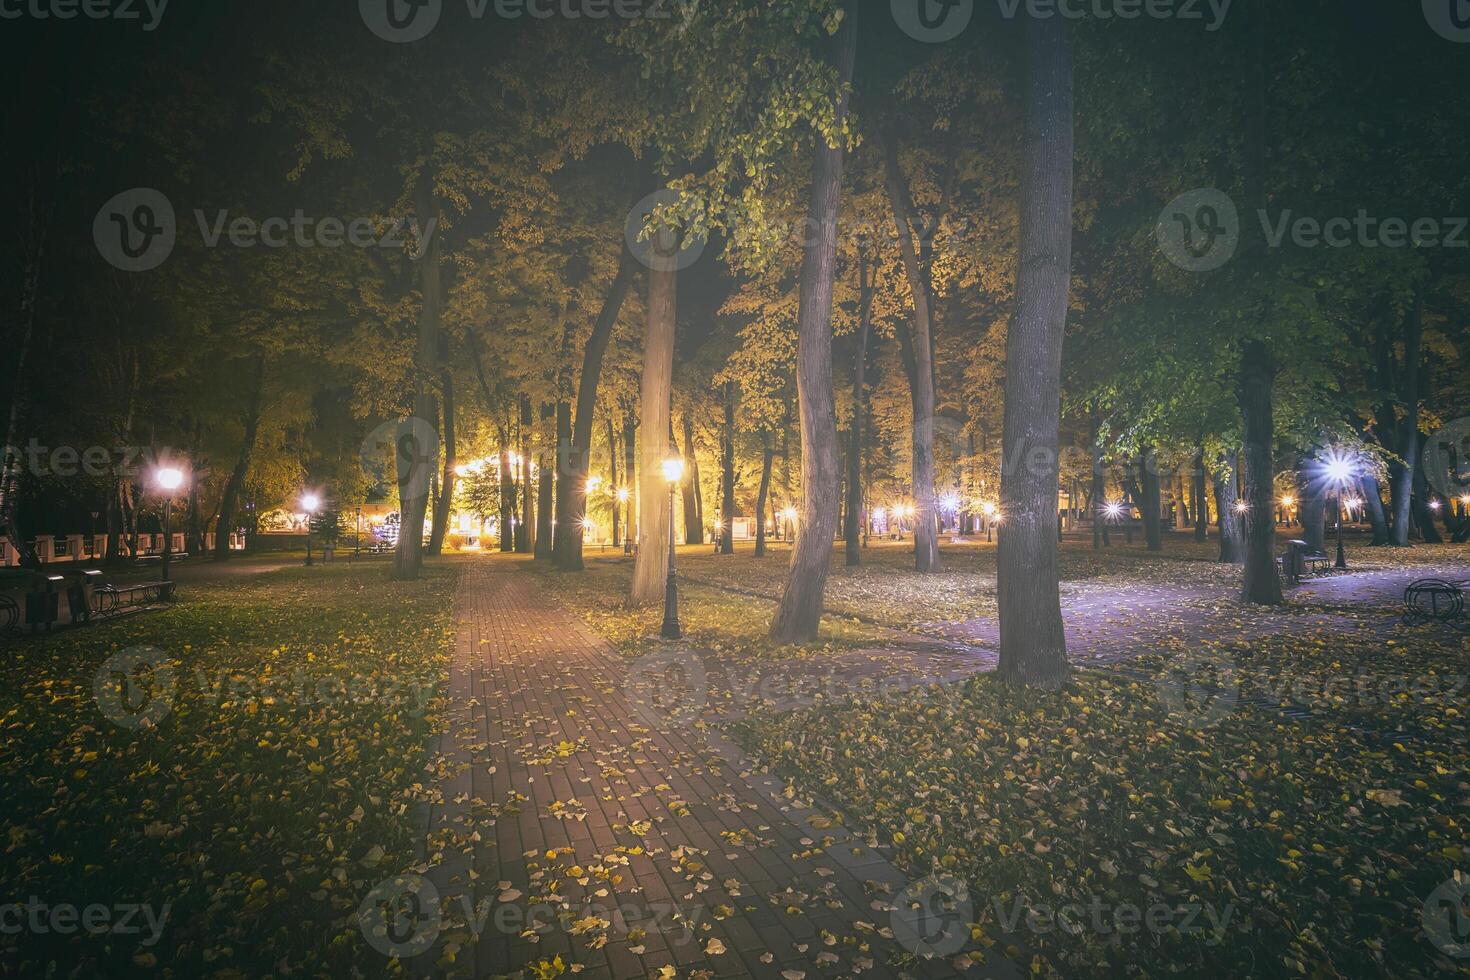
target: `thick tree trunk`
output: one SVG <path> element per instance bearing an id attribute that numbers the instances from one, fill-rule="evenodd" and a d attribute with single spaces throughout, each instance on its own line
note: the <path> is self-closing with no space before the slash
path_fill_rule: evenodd
<path id="1" fill-rule="evenodd" d="M 700 474 L 698 464 L 698 456 L 694 441 L 693 423 L 690 413 L 686 411 L 683 420 L 685 454 L 689 465 L 689 476 L 683 487 L 685 538 L 686 544 L 699 545 L 704 543 L 704 525 L 702 508 L 700 498 Z"/>
<path id="2" fill-rule="evenodd" d="M 913 416 L 912 441 L 912 481 L 915 515 L 915 568 L 921 573 L 941 571 L 937 543 L 938 537 L 935 501 L 934 427 L 935 407 L 932 325 L 929 282 L 926 270 L 921 268 L 912 235 L 911 210 L 907 188 L 900 170 L 896 140 L 889 133 L 885 138 L 885 185 L 897 228 L 899 249 L 914 309 L 913 325 L 910 335 L 912 358 L 910 385 Z"/>
<path id="3" fill-rule="evenodd" d="M 1055 689 L 1065 683 L 1069 669 L 1059 600 L 1057 522 L 1060 367 L 1070 284 L 1073 186 L 1073 106 L 1072 67 L 1066 21 L 1062 18 L 1027 18 L 1025 27 L 1028 70 L 1026 85 L 1016 311 L 1007 338 L 1001 490 L 1005 522 L 998 544 L 998 601 L 1000 624 L 999 675 L 1006 683 Z"/>
<path id="4" fill-rule="evenodd" d="M 766 541 L 767 525 L 765 510 L 769 496 L 774 457 L 774 452 L 769 431 L 762 431 L 762 468 L 755 513 L 756 531 L 755 557 L 763 557 L 766 552 Z"/>
<path id="5" fill-rule="evenodd" d="M 1412 515 L 1425 544 L 1443 544 L 1443 538 L 1434 521 L 1434 512 L 1429 506 L 1431 490 L 1422 466 L 1414 465 L 1413 474 Z M 1414 440 L 1418 447 L 1417 458 L 1423 460 L 1427 436 L 1416 431 Z M 1440 504 L 1442 512 L 1450 502 L 1445 501 Z"/>
<path id="6" fill-rule="evenodd" d="M 1151 448 L 1145 446 L 1137 461 L 1141 491 L 1140 508 L 1145 535 L 1147 550 L 1156 552 L 1163 550 L 1160 482 L 1157 457 Z"/>
<path id="7" fill-rule="evenodd" d="M 735 403 L 733 383 L 726 383 L 724 395 L 724 423 L 721 460 L 721 481 L 722 489 L 720 517 L 722 525 L 718 541 L 720 554 L 730 555 L 734 554 L 733 539 L 733 520 L 735 513 Z"/>
<path id="8" fill-rule="evenodd" d="M 452 373 L 446 370 L 441 373 L 444 457 L 439 495 L 435 503 L 429 548 L 429 555 L 436 557 L 441 555 L 448 528 L 457 478 L 456 468 L 458 464 L 456 447 L 455 398 Z"/>
<path id="9" fill-rule="evenodd" d="M 229 540 L 240 493 L 244 486 L 257 438 L 262 409 L 265 374 L 265 355 L 261 352 L 253 360 L 253 376 L 246 411 L 243 417 L 244 431 L 240 451 L 230 475 L 223 488 L 215 528 L 214 561 L 226 561 L 230 557 Z M 109 534 L 121 533 L 121 527 L 114 533 L 109 517 Z M 109 551 L 114 547 L 109 540 Z"/>
<path id="10" fill-rule="evenodd" d="M 673 532 L 668 487 L 663 478 L 662 463 L 668 453 L 671 424 L 671 378 L 675 342 L 678 274 L 673 259 L 679 246 L 672 232 L 660 232 L 656 239 L 656 257 L 648 274 L 647 323 L 644 346 L 644 364 L 640 382 L 640 426 L 642 433 L 640 456 L 638 546 L 629 602 L 639 604 L 655 602 L 663 598 L 668 568 L 670 536 Z"/>
<path id="11" fill-rule="evenodd" d="M 819 138 L 814 160 L 809 217 L 818 239 L 803 255 L 799 294 L 797 383 L 802 441 L 802 500 L 797 533 L 785 589 L 769 633 L 778 642 L 805 642 L 817 637 L 837 520 L 837 498 L 841 480 L 832 384 L 832 310 L 836 255 L 836 231 L 841 199 L 844 145 L 829 146 Z M 833 125 L 843 127 L 848 117 L 848 91 L 853 75 L 856 42 L 855 5 L 848 5 L 836 39 L 836 66 L 841 91 L 835 95 Z"/>
<path id="12" fill-rule="evenodd" d="M 1253 340 L 1245 343 L 1242 351 L 1236 396 L 1243 420 L 1243 451 L 1244 455 L 1243 498 L 1249 506 L 1244 513 L 1246 555 L 1241 593 L 1241 601 L 1265 605 L 1281 604 L 1283 599 L 1275 556 L 1274 510 L 1272 460 L 1273 421 L 1272 391 L 1275 369 L 1272 354 L 1263 341 Z"/>
<path id="13" fill-rule="evenodd" d="M 23 531 L 19 514 L 22 461 L 19 447 L 21 430 L 29 408 L 30 380 L 28 361 L 34 335 L 35 309 L 43 251 L 42 241 L 47 229 L 33 210 L 27 236 L 32 247 L 28 248 L 21 281 L 19 341 L 8 351 L 12 360 L 12 383 L 4 442 L 0 446 L 0 529 L 16 550 L 22 567 L 34 570 L 41 566 L 29 534 Z M 35 208 L 34 194 L 29 204 Z"/>
<path id="14" fill-rule="evenodd" d="M 430 479 L 440 447 L 417 445 L 426 428 L 432 429 L 437 442 L 437 404 L 429 382 L 439 373 L 440 323 L 442 306 L 441 235 L 434 233 L 418 243 L 418 266 L 422 298 L 415 358 L 415 378 L 414 417 L 419 421 L 400 427 L 400 440 L 408 439 L 414 448 L 406 466 L 402 444 L 397 454 L 400 515 L 400 531 L 392 573 L 395 580 L 417 579 L 423 560 L 423 531 L 429 505 Z M 420 228 L 432 228 L 429 222 L 438 216 L 434 195 L 434 169 L 427 165 L 419 175 L 414 195 Z"/>

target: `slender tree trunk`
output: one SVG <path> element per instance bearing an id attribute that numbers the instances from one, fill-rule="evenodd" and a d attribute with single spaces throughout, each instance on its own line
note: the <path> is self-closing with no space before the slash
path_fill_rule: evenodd
<path id="1" fill-rule="evenodd" d="M 1361 490 L 1372 529 L 1371 546 L 1379 547 L 1389 544 L 1390 537 L 1381 494 L 1381 489 L 1375 474 L 1365 472 L 1360 479 Z"/>
<path id="2" fill-rule="evenodd" d="M 1090 488 L 1093 549 L 1098 550 L 1107 543 L 1106 484 L 1106 475 L 1097 406 L 1095 400 L 1090 407 L 1092 455 L 1092 468 Z"/>
<path id="3" fill-rule="evenodd" d="M 584 350 L 576 404 L 575 420 L 570 432 L 570 445 L 559 452 L 556 526 L 568 528 L 560 538 L 561 547 L 555 551 L 554 562 L 563 569 L 579 571 L 584 567 L 582 553 L 583 536 L 581 530 L 586 514 L 585 484 L 589 473 L 592 434 L 600 376 L 607 348 L 628 294 L 636 277 L 636 264 L 625 247 L 620 256 L 619 267 L 606 295 Z"/>
<path id="4" fill-rule="evenodd" d="M 1207 529 L 1209 521 L 1203 448 L 1197 448 L 1192 465 L 1191 481 L 1193 498 L 1195 541 L 1206 542 L 1208 533 Z"/>
<path id="5" fill-rule="evenodd" d="M 687 410 L 683 416 L 684 446 L 689 468 L 689 475 L 683 486 L 683 498 L 685 533 L 685 543 L 693 545 L 700 545 L 704 543 L 704 526 L 699 497 L 699 488 L 700 476 L 691 415 Z M 727 519 L 726 515 L 721 514 L 723 519 Z"/>
<path id="6" fill-rule="evenodd" d="M 1237 468 L 1228 457 L 1221 460 L 1213 477 L 1213 483 L 1220 540 L 1219 563 L 1239 564 L 1244 561 L 1243 529 L 1236 505 L 1239 498 Z"/>
<path id="7" fill-rule="evenodd" d="M 658 233 L 648 280 L 647 324 L 644 346 L 644 364 L 640 382 L 640 417 L 641 439 L 638 547 L 630 596 L 631 604 L 651 603 L 663 598 L 668 568 L 670 540 L 673 530 L 668 488 L 662 476 L 662 463 L 668 452 L 671 427 L 671 385 L 676 326 L 677 292 L 677 272 L 674 259 L 679 246 L 675 234 L 666 231 Z"/>
<path id="8" fill-rule="evenodd" d="M 721 462 L 722 466 L 721 529 L 719 539 L 719 553 L 733 555 L 733 519 L 735 515 L 735 407 L 734 384 L 726 382 L 724 396 L 724 425 Z"/>
<path id="9" fill-rule="evenodd" d="M 623 433 L 624 445 L 624 480 L 629 492 L 629 499 L 625 504 L 625 540 L 631 540 L 636 546 L 638 539 L 637 523 L 634 516 L 639 513 L 639 486 L 636 464 L 636 421 L 631 417 L 625 417 Z"/>
<path id="10" fill-rule="evenodd" d="M 874 290 L 870 281 L 868 256 L 865 250 L 859 258 L 860 293 L 859 300 L 860 319 L 853 362 L 853 407 L 848 448 L 847 471 L 847 502 L 845 528 L 845 561 L 847 566 L 858 566 L 861 561 L 861 532 L 865 509 L 861 468 L 866 406 L 866 360 Z"/>
<path id="11" fill-rule="evenodd" d="M 771 482 L 774 454 L 770 433 L 763 430 L 761 434 L 762 444 L 762 467 L 756 507 L 756 532 L 755 557 L 763 557 L 766 552 L 766 541 L 767 523 L 765 513 Z"/>
<path id="12" fill-rule="evenodd" d="M 437 404 L 429 383 L 439 369 L 442 291 L 440 234 L 434 233 L 418 243 L 418 266 L 422 298 L 415 358 L 414 422 L 400 426 L 400 448 L 397 454 L 400 513 L 401 525 L 392 574 L 398 581 L 418 578 L 423 560 L 423 531 L 429 505 L 430 478 L 441 447 L 418 445 L 431 429 L 437 442 Z M 438 215 L 434 192 L 434 167 L 426 165 L 418 176 L 414 197 L 421 228 Z M 401 441 L 407 439 L 413 447 L 411 458 L 407 459 Z"/>
<path id="13" fill-rule="evenodd" d="M 517 491 L 515 486 L 511 456 L 509 431 L 504 429 L 501 431 L 502 449 L 499 457 L 500 497 L 499 545 L 501 553 L 510 553 L 514 551 L 516 500 Z"/>
<path id="14" fill-rule="evenodd" d="M 802 441 L 802 500 L 798 528 L 785 590 L 769 631 L 777 642 L 805 642 L 817 637 L 837 520 L 837 496 L 840 485 L 831 352 L 833 288 L 836 265 L 836 227 L 839 213 L 845 147 L 840 143 L 831 147 L 819 138 L 815 153 L 809 217 L 819 236 L 803 255 L 799 292 L 797 381 Z M 836 67 L 841 91 L 835 94 L 833 125 L 843 127 L 848 117 L 848 91 L 853 75 L 856 42 L 855 5 L 848 5 L 837 35 Z"/>
<path id="15" fill-rule="evenodd" d="M 1434 522 L 1434 513 L 1428 505 L 1431 493 L 1431 489 L 1425 475 L 1424 470 L 1416 461 L 1412 474 L 1413 491 L 1412 504 L 1412 512 L 1415 524 L 1419 527 L 1424 542 L 1428 544 L 1443 544 L 1443 538 Z M 1418 448 L 1417 459 L 1423 459 L 1428 436 L 1416 431 L 1413 436 Z M 1447 506 L 1450 501 L 1441 502 L 1441 509 Z"/>
<path id="16" fill-rule="evenodd" d="M 1058 457 L 1061 359 L 1071 273 L 1073 178 L 1073 115 L 1072 66 L 1065 18 L 1026 18 L 1027 70 L 1016 310 L 1007 339 L 1001 506 L 1006 519 L 998 544 L 998 601 L 1000 624 L 999 675 L 1006 683 L 1054 689 L 1065 683 L 1069 669 L 1059 598 L 1057 527 Z"/>
<path id="17" fill-rule="evenodd" d="M 1140 507 L 1144 527 L 1147 550 L 1155 552 L 1163 550 L 1160 482 L 1157 457 L 1151 447 L 1144 447 L 1137 460 L 1141 488 Z"/>
<path id="18" fill-rule="evenodd" d="M 558 546 L 564 555 L 569 549 L 568 539 L 574 537 L 580 541 L 582 530 L 581 524 L 565 525 L 554 514 L 566 503 L 565 513 L 586 509 L 570 506 L 569 496 L 585 497 L 585 476 L 583 484 L 572 486 L 574 473 L 585 472 L 586 467 L 569 465 L 563 453 L 571 442 L 570 406 L 562 400 L 554 407 L 555 444 L 558 448 L 557 459 L 550 459 L 544 451 L 539 458 L 537 530 L 534 552 L 535 560 L 557 563 L 555 553 Z"/>
<path id="19" fill-rule="evenodd" d="M 613 417 L 610 411 L 606 421 L 606 432 L 609 455 L 610 489 L 613 495 L 611 510 L 611 543 L 614 548 L 621 547 L 621 507 L 617 497 L 618 490 L 626 481 L 626 477 L 620 483 L 618 463 L 618 446 Z"/>
<path id="20" fill-rule="evenodd" d="M 244 485 L 257 439 L 262 409 L 265 374 L 265 354 L 259 353 L 254 358 L 249 399 L 243 419 L 244 433 L 239 454 L 223 489 L 215 529 L 214 561 L 226 561 L 230 557 L 229 539 L 240 493 Z"/>
<path id="21" fill-rule="evenodd" d="M 1253 340 L 1243 345 L 1236 398 L 1243 418 L 1244 440 L 1243 498 L 1249 506 L 1244 513 L 1246 557 L 1241 595 L 1242 601 L 1265 605 L 1281 604 L 1283 599 L 1275 556 L 1272 456 L 1273 423 L 1272 397 L 1275 369 L 1271 353 L 1263 341 Z"/>
<path id="22" fill-rule="evenodd" d="M 1325 541 L 1324 523 L 1328 514 L 1327 483 L 1319 477 L 1314 479 L 1315 457 L 1304 453 L 1298 458 L 1297 475 L 1300 520 L 1302 527 L 1302 538 L 1313 550 L 1324 551 Z"/>
<path id="23" fill-rule="evenodd" d="M 35 310 L 43 250 L 41 240 L 47 230 L 34 212 L 27 233 L 34 247 L 28 248 L 21 282 L 19 341 L 8 351 L 13 359 L 11 393 L 4 441 L 0 446 L 4 458 L 0 462 L 0 528 L 16 550 L 22 568 L 39 569 L 40 563 L 29 534 L 23 532 L 19 515 L 22 461 L 19 448 L 21 428 L 29 410 L 30 384 L 28 364 L 34 333 Z M 30 206 L 35 207 L 34 194 Z"/>
<path id="24" fill-rule="evenodd" d="M 449 524 L 457 478 L 456 468 L 458 464 L 456 443 L 455 406 L 455 395 L 452 372 L 445 370 L 441 373 L 441 391 L 442 395 L 444 456 L 439 495 L 435 503 L 429 548 L 429 555 L 436 557 L 441 555 Z"/>
<path id="25" fill-rule="evenodd" d="M 915 514 L 915 567 L 921 573 L 941 571 L 938 551 L 934 480 L 934 428 L 935 406 L 932 323 L 928 277 L 920 265 L 913 239 L 907 188 L 900 170 L 896 140 L 889 133 L 885 138 L 885 182 L 898 233 L 898 243 L 914 309 L 910 343 L 912 351 L 911 396 L 913 414 L 912 445 L 912 479 Z"/>
<path id="26" fill-rule="evenodd" d="M 1398 426 L 1397 440 L 1402 461 L 1391 463 L 1392 516 L 1391 543 L 1398 548 L 1408 546 L 1411 517 L 1411 506 L 1415 476 L 1419 469 L 1420 450 L 1419 427 L 1419 390 L 1422 341 L 1422 307 L 1417 298 L 1405 320 L 1403 332 L 1403 363 L 1400 399 L 1403 414 Z"/>

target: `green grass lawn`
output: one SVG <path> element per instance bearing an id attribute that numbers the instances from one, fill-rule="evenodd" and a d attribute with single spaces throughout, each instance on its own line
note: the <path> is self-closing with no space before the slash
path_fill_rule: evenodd
<path id="1" fill-rule="evenodd" d="M 175 608 L 10 645 L 0 666 L 0 779 L 6 804 L 0 828 L 0 903 L 105 908 L 118 929 L 91 933 L 64 918 L 14 934 L 0 931 L 0 975 L 321 976 L 382 975 L 388 962 L 364 943 L 356 923 L 357 906 L 377 882 L 416 863 L 416 809 L 436 777 L 424 769 L 448 664 L 454 567 L 451 562 L 429 566 L 418 583 L 388 583 L 386 566 L 343 564 L 192 583 Z M 123 692 L 98 669 L 118 654 L 155 665 L 138 676 L 148 686 Z"/>
<path id="2" fill-rule="evenodd" d="M 967 887 L 967 901 L 954 909 L 971 938 L 959 957 L 1000 952 L 1041 976 L 1162 976 L 1425 977 L 1470 974 L 1469 951 L 1435 944 L 1467 941 L 1450 916 L 1448 932 L 1427 934 L 1424 912 L 1448 909 L 1456 874 L 1470 867 L 1470 745 L 1465 692 L 1392 700 L 1386 711 L 1318 699 L 1306 721 L 1221 697 L 1213 686 L 1187 700 L 1158 666 L 1159 681 L 1132 680 L 1104 672 L 1080 673 L 1063 693 L 1015 692 L 986 675 L 954 687 L 745 722 L 736 733 L 755 755 L 888 851 L 914 876 L 949 875 Z M 1470 646 L 1457 638 L 1399 636 L 1393 649 L 1378 641 L 1379 663 L 1368 660 L 1374 641 L 1366 633 L 1347 643 L 1271 641 L 1252 662 L 1244 649 L 1214 651 L 1255 679 L 1358 675 L 1370 665 L 1387 677 L 1464 675 L 1470 663 Z M 1409 716 L 1423 737 L 1386 735 Z"/>

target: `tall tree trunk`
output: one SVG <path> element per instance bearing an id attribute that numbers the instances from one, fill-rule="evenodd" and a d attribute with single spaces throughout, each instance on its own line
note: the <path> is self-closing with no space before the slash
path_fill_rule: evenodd
<path id="1" fill-rule="evenodd" d="M 1272 389 L 1276 370 L 1271 353 L 1262 340 L 1247 341 L 1242 350 L 1236 397 L 1243 418 L 1244 448 L 1243 498 L 1248 505 L 1244 515 L 1246 556 L 1241 594 L 1242 601 L 1265 605 L 1281 604 L 1283 599 L 1274 551 L 1275 543 L 1272 459 L 1273 420 Z"/>
<path id="2" fill-rule="evenodd" d="M 1377 547 L 1387 545 L 1390 539 L 1381 493 L 1381 489 L 1375 474 L 1366 471 L 1360 478 L 1361 490 L 1372 529 L 1371 546 Z"/>
<path id="3" fill-rule="evenodd" d="M 1417 298 L 1406 317 L 1403 329 L 1403 364 L 1399 397 L 1403 413 L 1398 425 L 1397 440 L 1402 461 L 1391 463 L 1392 518 L 1391 544 L 1397 547 L 1408 546 L 1411 517 L 1411 503 L 1416 474 L 1420 467 L 1419 413 L 1422 337 L 1422 304 Z"/>
<path id="4" fill-rule="evenodd" d="M 767 523 L 765 511 L 769 495 L 774 457 L 773 445 L 769 431 L 762 430 L 761 434 L 762 446 L 762 468 L 755 513 L 756 531 L 755 557 L 763 557 L 766 552 Z"/>
<path id="5" fill-rule="evenodd" d="M 1412 512 L 1415 524 L 1419 527 L 1424 542 L 1428 544 L 1443 544 L 1443 538 L 1434 522 L 1434 512 L 1429 506 L 1431 488 L 1425 475 L 1423 467 L 1416 464 L 1412 470 L 1413 500 Z M 1417 459 L 1423 459 L 1428 436 L 1416 431 L 1412 439 L 1418 446 Z M 1450 504 L 1449 500 L 1441 503 L 1441 509 Z"/>
<path id="6" fill-rule="evenodd" d="M 847 566 L 858 566 L 861 561 L 861 532 L 865 508 L 861 467 L 866 407 L 866 363 L 874 290 L 870 280 L 868 255 L 865 249 L 859 256 L 859 325 L 852 367 L 853 406 L 848 447 L 847 472 L 847 502 L 844 532 L 845 542 L 845 562 Z"/>
<path id="7" fill-rule="evenodd" d="M 418 267 L 422 297 L 415 357 L 414 422 L 400 426 L 400 440 L 408 439 L 414 450 L 406 464 L 402 445 L 397 453 L 400 514 L 400 530 L 392 573 L 394 580 L 417 579 L 423 562 L 423 532 L 429 504 L 430 478 L 440 447 L 419 445 L 431 430 L 437 443 L 437 404 L 429 383 L 438 373 L 440 349 L 440 322 L 442 306 L 441 235 L 427 230 L 428 238 L 418 242 Z M 419 228 L 436 229 L 437 209 L 434 192 L 434 167 L 429 163 L 418 175 L 414 195 Z"/>
<path id="8" fill-rule="evenodd" d="M 685 533 L 685 544 L 700 545 L 704 543 L 704 525 L 699 490 L 700 475 L 698 465 L 698 456 L 695 446 L 693 424 L 690 412 L 686 411 L 683 418 L 684 442 L 685 453 L 689 469 L 688 477 L 683 486 L 683 498 Z"/>
<path id="9" fill-rule="evenodd" d="M 11 374 L 12 381 L 4 442 L 0 446 L 4 458 L 0 462 L 0 528 L 16 550 L 22 568 L 39 569 L 40 562 L 29 534 L 23 532 L 19 513 L 22 463 L 19 446 L 21 430 L 29 410 L 30 382 L 28 362 L 34 335 L 35 311 L 47 222 L 38 212 L 35 188 L 30 189 L 27 227 L 22 235 L 27 246 L 21 282 L 19 340 L 8 352 L 13 360 Z"/>
<path id="10" fill-rule="evenodd" d="M 629 499 L 625 503 L 625 541 L 629 540 L 636 545 L 638 538 L 637 522 L 634 517 L 639 511 L 639 486 L 636 465 L 636 420 L 629 415 L 625 417 L 623 430 L 624 450 L 624 475 L 625 485 L 629 491 Z"/>
<path id="11" fill-rule="evenodd" d="M 441 555 L 450 519 L 457 478 L 456 468 L 458 464 L 456 443 L 455 406 L 455 396 L 452 372 L 444 370 L 441 375 L 444 457 L 439 496 L 435 503 L 429 550 L 430 555 L 436 557 Z"/>
<path id="12" fill-rule="evenodd" d="M 244 485 L 257 439 L 262 410 L 265 373 L 265 354 L 260 352 L 254 357 L 249 399 L 243 419 L 244 431 L 240 451 L 230 475 L 223 489 L 215 529 L 215 544 L 213 560 L 218 562 L 225 561 L 230 557 L 229 540 L 240 493 Z"/>
<path id="13" fill-rule="evenodd" d="M 735 402 L 733 383 L 726 382 L 724 396 L 724 423 L 721 465 L 722 492 L 721 501 L 721 529 L 719 539 L 719 553 L 733 555 L 733 520 L 735 513 Z"/>
<path id="14" fill-rule="evenodd" d="M 778 642 L 803 642 L 816 638 L 836 528 L 840 470 L 832 381 L 832 310 L 836 255 L 836 228 L 839 214 L 845 148 L 840 133 L 834 146 L 818 138 L 813 167 L 809 220 L 818 231 L 817 241 L 803 253 L 799 293 L 797 378 L 802 442 L 802 499 L 798 529 L 785 589 L 770 629 L 770 636 Z M 855 4 L 848 5 L 836 38 L 835 62 L 841 91 L 835 94 L 833 125 L 839 129 L 846 124 L 856 45 Z"/>
<path id="15" fill-rule="evenodd" d="M 582 553 L 583 536 L 581 530 L 586 514 L 585 484 L 589 473 L 591 442 L 601 370 L 614 328 L 636 276 L 636 268 L 631 255 L 625 247 L 620 256 L 618 269 L 606 295 L 584 350 L 576 404 L 576 412 L 570 435 L 570 446 L 559 452 L 557 515 L 558 527 L 564 525 L 570 530 L 561 538 L 562 546 L 554 555 L 554 562 L 563 569 L 579 571 L 584 567 Z"/>
<path id="16" fill-rule="evenodd" d="M 1026 84 L 1016 311 L 1007 338 L 1001 505 L 1006 519 L 998 544 L 999 675 L 1006 683 L 1055 689 L 1065 683 L 1069 669 L 1059 598 L 1057 520 L 1060 369 L 1070 283 L 1073 186 L 1073 110 L 1072 67 L 1065 18 L 1026 18 L 1027 79 Z"/>
<path id="17" fill-rule="evenodd" d="M 1227 456 L 1220 461 L 1213 477 L 1213 486 L 1216 503 L 1217 523 L 1220 539 L 1218 563 L 1240 564 L 1244 561 L 1243 529 L 1237 508 L 1238 494 L 1238 469 Z"/>
<path id="18" fill-rule="evenodd" d="M 1137 460 L 1141 488 L 1140 507 L 1144 527 L 1147 550 L 1157 552 L 1163 549 L 1160 483 L 1157 456 L 1151 447 L 1144 447 Z"/>
<path id="19" fill-rule="evenodd" d="M 1092 469 L 1090 487 L 1090 496 L 1093 538 L 1092 548 L 1098 550 L 1107 543 L 1106 476 L 1097 405 L 1095 400 L 1090 407 L 1092 456 Z"/>
<path id="20" fill-rule="evenodd" d="M 621 507 L 617 497 L 618 490 L 626 483 L 626 478 L 620 483 L 618 461 L 618 445 L 612 413 L 608 412 L 606 423 L 606 433 L 609 455 L 610 490 L 613 495 L 611 510 L 611 543 L 614 548 L 621 547 Z"/>
<path id="21" fill-rule="evenodd" d="M 673 531 L 669 489 L 662 475 L 662 462 L 668 453 L 671 424 L 671 382 L 676 330 L 677 274 L 675 259 L 679 244 L 676 235 L 669 231 L 657 232 L 648 277 L 647 323 L 644 346 L 644 364 L 640 382 L 640 417 L 641 439 L 638 547 L 629 602 L 639 604 L 655 602 L 663 598 L 668 568 L 670 537 Z"/>
<path id="22" fill-rule="evenodd" d="M 516 500 L 516 492 L 511 456 L 509 430 L 501 429 L 502 449 L 499 457 L 500 499 L 499 545 L 501 553 L 510 553 L 514 551 Z"/>
<path id="23" fill-rule="evenodd" d="M 1199 542 L 1206 542 L 1208 532 L 1208 508 L 1204 459 L 1204 451 L 1202 447 L 1197 449 L 1193 458 L 1191 480 L 1193 500 L 1195 540 Z"/>
<path id="24" fill-rule="evenodd" d="M 564 401 L 558 401 L 554 409 L 556 459 L 545 452 L 540 453 L 537 504 L 537 531 L 534 552 L 535 560 L 556 563 L 555 550 L 559 546 L 565 554 L 569 549 L 568 539 L 575 537 L 579 543 L 583 532 L 580 516 L 575 525 L 564 525 L 555 515 L 556 508 L 571 495 L 585 499 L 585 476 L 579 485 L 571 486 L 573 479 L 571 474 L 586 471 L 586 466 L 569 466 L 562 455 L 561 447 L 569 446 L 571 441 L 570 405 Z M 580 509 L 585 513 L 585 508 L 569 508 L 568 511 Z M 576 549 L 580 555 L 580 543 Z"/>
<path id="25" fill-rule="evenodd" d="M 935 406 L 932 323 L 928 275 L 921 267 L 912 236 L 911 209 L 907 188 L 900 170 L 896 140 L 891 133 L 885 135 L 885 185 L 897 228 L 900 253 L 914 308 L 913 324 L 910 336 L 912 359 L 910 383 L 913 416 L 912 441 L 912 480 L 915 515 L 915 568 L 922 573 L 941 571 L 938 551 L 934 480 L 934 428 Z"/>
<path id="26" fill-rule="evenodd" d="M 1302 527 L 1302 538 L 1313 550 L 1324 551 L 1325 539 L 1324 522 L 1328 516 L 1327 483 L 1314 472 L 1318 467 L 1314 454 L 1304 454 L 1298 457 L 1297 474 L 1300 519 Z"/>

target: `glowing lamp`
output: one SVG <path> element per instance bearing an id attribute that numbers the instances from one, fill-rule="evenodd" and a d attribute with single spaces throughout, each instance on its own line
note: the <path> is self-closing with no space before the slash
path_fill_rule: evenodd
<path id="1" fill-rule="evenodd" d="M 628 488 L 624 487 L 617 490 L 617 498 L 619 502 L 627 502 L 630 497 L 630 492 Z"/>
<path id="2" fill-rule="evenodd" d="M 173 467 L 165 467 L 157 470 L 155 474 L 155 481 L 158 487 L 166 491 L 176 491 L 183 485 L 184 475 L 182 471 Z"/>
<path id="3" fill-rule="evenodd" d="M 681 481 L 684 471 L 684 462 L 682 458 L 677 456 L 671 456 L 662 461 L 662 472 L 665 480 L 671 484 L 676 484 Z"/>
<path id="4" fill-rule="evenodd" d="M 306 493 L 301 499 L 301 504 L 305 512 L 310 513 L 315 513 L 321 508 L 321 500 L 319 496 L 313 493 Z"/>

